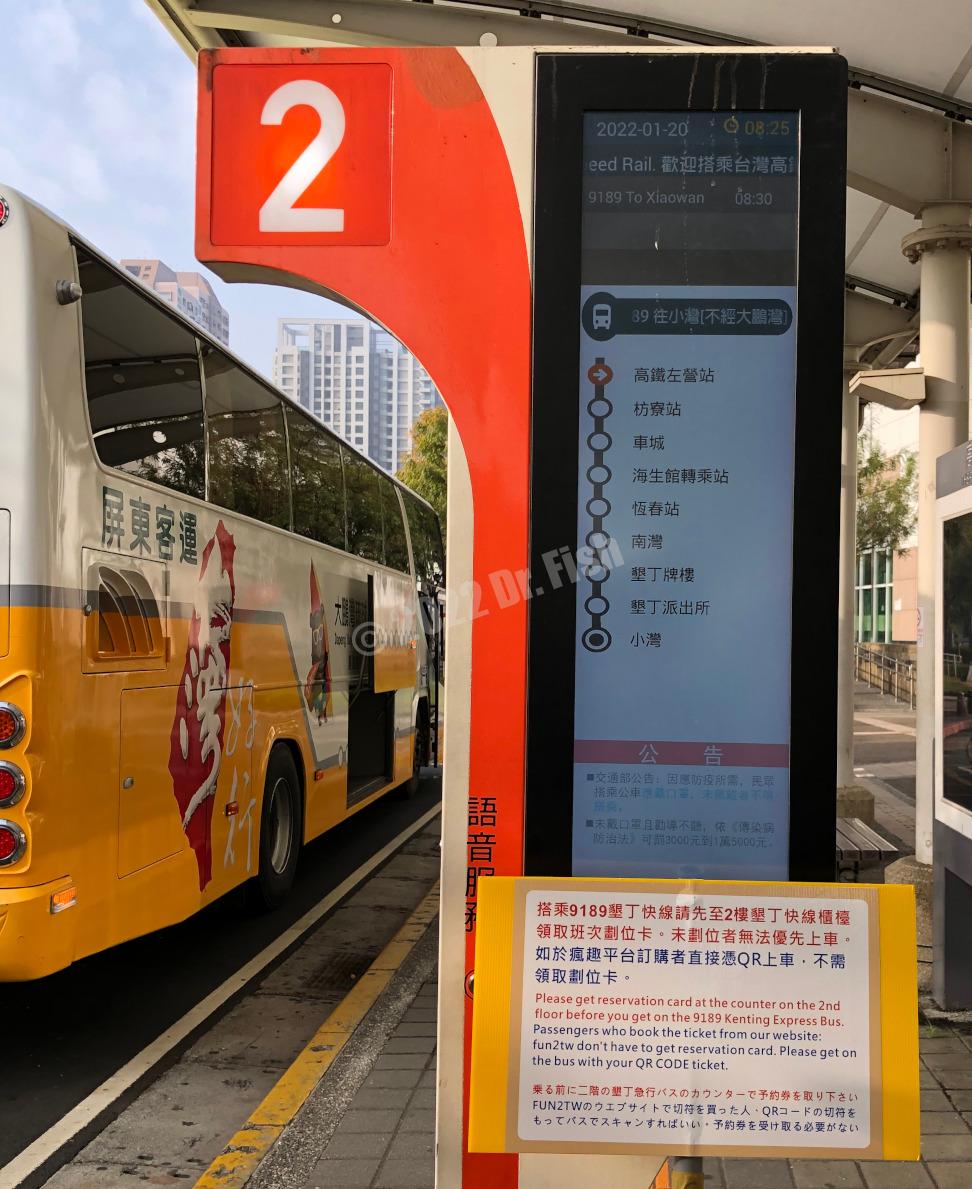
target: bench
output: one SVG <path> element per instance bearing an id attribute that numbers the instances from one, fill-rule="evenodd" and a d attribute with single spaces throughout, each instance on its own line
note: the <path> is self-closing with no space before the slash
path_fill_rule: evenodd
<path id="1" fill-rule="evenodd" d="M 839 879 L 848 882 L 856 881 L 861 870 L 878 867 L 882 868 L 899 856 L 899 849 L 858 818 L 838 818 L 836 825 L 836 850 Z"/>

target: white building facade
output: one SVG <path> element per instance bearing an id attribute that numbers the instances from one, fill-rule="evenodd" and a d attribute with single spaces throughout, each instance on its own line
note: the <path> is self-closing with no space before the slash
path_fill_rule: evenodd
<path id="1" fill-rule="evenodd" d="M 284 392 L 386 470 L 394 474 L 411 449 L 411 427 L 420 414 L 442 402 L 430 376 L 410 352 L 386 332 L 365 319 L 283 318 L 278 320 L 278 341 L 273 360 L 273 380 Z"/>
<path id="2" fill-rule="evenodd" d="M 120 262 L 122 267 L 151 288 L 161 297 L 225 345 L 229 345 L 229 314 L 220 302 L 206 277 L 196 271 L 174 271 L 159 259 L 125 259 Z"/>

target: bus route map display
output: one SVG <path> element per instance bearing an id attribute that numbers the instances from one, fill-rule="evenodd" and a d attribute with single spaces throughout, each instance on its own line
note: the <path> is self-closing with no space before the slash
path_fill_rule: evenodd
<path id="1" fill-rule="evenodd" d="M 793 537 L 799 119 L 793 112 L 616 112 L 584 115 L 580 389 L 572 874 L 778 879 L 788 875 L 791 601 Z"/>

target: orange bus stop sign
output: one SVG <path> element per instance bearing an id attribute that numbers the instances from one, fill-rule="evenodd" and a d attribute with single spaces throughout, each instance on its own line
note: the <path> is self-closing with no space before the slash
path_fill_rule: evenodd
<path id="1" fill-rule="evenodd" d="M 215 69 L 212 109 L 212 242 L 221 245 L 257 245 L 270 242 L 299 248 L 309 243 L 330 246 L 387 245 L 391 228 L 391 193 L 392 71 L 386 63 L 306 64 L 297 73 L 290 64 L 260 66 L 226 65 Z"/>
<path id="2" fill-rule="evenodd" d="M 523 213 L 509 153 L 481 85 L 458 50 L 390 47 L 378 49 L 252 49 L 203 52 L 199 64 L 196 256 L 227 279 L 283 283 L 341 297 L 386 326 L 422 361 L 444 398 L 465 450 L 473 496 L 472 674 L 470 695 L 469 782 L 470 839 L 465 894 L 467 974 L 471 971 L 479 876 L 522 874 L 526 683 L 526 600 L 499 602 L 491 578 L 523 574 L 527 566 L 531 329 L 531 283 Z M 464 1155 L 463 1189 L 514 1189 L 518 1180 L 516 1156 Z M 530 140 L 516 146 L 520 183 L 529 186 Z M 529 138 L 530 122 L 521 120 L 507 132 Z M 466 1011 L 467 1071 L 471 1013 Z"/>

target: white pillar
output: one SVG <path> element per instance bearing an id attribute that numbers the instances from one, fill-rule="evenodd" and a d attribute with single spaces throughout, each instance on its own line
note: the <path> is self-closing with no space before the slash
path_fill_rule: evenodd
<path id="1" fill-rule="evenodd" d="M 855 678 L 853 658 L 854 654 L 855 594 L 857 562 L 856 540 L 857 484 L 857 444 L 859 421 L 858 397 L 850 389 L 850 381 L 859 368 L 857 352 L 845 346 L 841 458 L 840 555 L 838 606 L 837 775 L 837 789 L 855 786 L 853 754 L 854 700 Z"/>
<path id="2" fill-rule="evenodd" d="M 448 424 L 448 485 L 447 502 L 445 690 L 442 718 L 445 739 L 442 797 L 442 843 L 439 936 L 439 993 L 437 1053 L 436 1184 L 441 1189 L 462 1185 L 463 1141 L 465 980 L 467 975 L 465 923 L 471 711 L 471 668 L 474 512 L 468 463 L 452 416 Z"/>
<path id="3" fill-rule="evenodd" d="M 931 863 L 934 813 L 934 745 L 936 724 L 935 655 L 936 512 L 935 507 L 936 462 L 939 456 L 968 439 L 969 424 L 970 350 L 970 249 L 972 245 L 972 205 L 965 203 L 932 203 L 921 210 L 922 229 L 906 237 L 901 248 L 911 260 L 920 260 L 920 350 L 927 394 L 919 415 L 917 598 L 920 623 L 918 631 L 917 689 L 916 856 L 920 862 Z"/>

